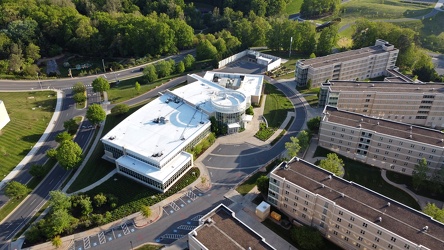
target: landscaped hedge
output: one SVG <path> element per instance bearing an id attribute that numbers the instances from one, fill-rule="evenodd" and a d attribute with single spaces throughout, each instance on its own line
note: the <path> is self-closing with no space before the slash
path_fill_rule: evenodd
<path id="1" fill-rule="evenodd" d="M 274 128 L 268 127 L 267 127 L 265 123 L 260 123 L 260 127 L 259 131 L 255 134 L 255 137 L 263 141 L 265 141 L 271 137 L 274 134 L 275 130 Z"/>

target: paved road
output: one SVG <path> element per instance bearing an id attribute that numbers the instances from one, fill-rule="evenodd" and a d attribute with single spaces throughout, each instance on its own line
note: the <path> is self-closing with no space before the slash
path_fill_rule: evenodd
<path id="1" fill-rule="evenodd" d="M 64 130 L 63 122 L 76 116 L 84 115 L 86 109 L 80 110 L 75 109 L 75 104 L 72 98 L 72 94 L 70 89 L 75 83 L 80 81 L 87 85 L 91 83 L 98 76 L 86 76 L 88 77 L 49 80 L 39 81 L 14 81 L 0 80 L 0 91 L 24 91 L 46 89 L 61 89 L 65 91 L 65 97 L 62 104 L 61 113 L 59 118 L 54 126 L 52 131 L 42 146 L 25 167 L 14 179 L 22 183 L 27 183 L 32 177 L 27 171 L 31 165 L 38 164 L 43 164 L 46 160 L 45 152 L 49 149 L 57 146 L 55 139 L 56 135 Z M 58 189 L 65 179 L 69 176 L 69 172 L 57 165 L 45 178 L 42 182 L 29 196 L 0 226 L 0 249 L 4 249 L 7 245 L 7 242 L 25 225 L 47 200 L 49 191 Z M 80 130 L 75 139 L 75 140 L 84 150 L 94 131 L 88 128 L 90 125 L 87 121 L 81 124 Z M 141 66 L 134 68 L 107 74 L 109 76 L 115 74 L 119 74 L 119 79 L 140 76 L 142 73 L 138 70 Z M 156 89 L 160 91 L 167 89 L 182 82 L 187 78 L 183 77 L 176 80 L 172 81 Z M 125 103 L 132 104 L 140 102 L 140 98 L 150 98 L 156 96 L 158 92 L 154 92 L 128 101 Z M 89 88 L 88 93 L 88 104 L 100 101 L 98 95 L 94 95 Z M 194 53 L 194 49 L 174 56 L 170 57 L 177 61 L 182 60 L 185 55 L 190 53 Z M 0 206 L 6 203 L 8 199 L 4 194 L 0 193 Z"/>

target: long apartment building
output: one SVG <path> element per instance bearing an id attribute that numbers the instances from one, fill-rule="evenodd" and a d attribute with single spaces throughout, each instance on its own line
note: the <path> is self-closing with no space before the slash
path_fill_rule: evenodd
<path id="1" fill-rule="evenodd" d="M 388 75 L 387 69 L 394 69 L 399 50 L 392 45 L 385 41 L 378 39 L 373 46 L 357 49 L 316 58 L 299 60 L 296 64 L 295 75 L 295 79 L 297 86 L 302 87 L 306 86 L 309 79 L 311 80 L 311 86 L 316 87 L 328 80 L 360 80 Z"/>
<path id="2" fill-rule="evenodd" d="M 444 128 L 444 84 L 430 84 L 406 82 L 368 82 L 346 81 L 329 81 L 322 84 L 319 99 L 319 105 L 329 105 L 344 110 L 375 117 L 435 128 Z"/>
<path id="3" fill-rule="evenodd" d="M 413 249 L 444 249 L 444 225 L 428 216 L 371 190 L 357 184 L 338 177 L 331 173 L 312 164 L 294 157 L 289 163 L 284 162 L 270 173 L 270 178 L 268 196 L 268 201 L 290 217 L 298 222 L 315 227 L 329 240 L 344 249 L 375 249 L 379 250 L 394 249 L 398 250 Z"/>
<path id="4" fill-rule="evenodd" d="M 426 159 L 431 172 L 438 170 L 444 166 L 444 135 L 441 131 L 398 122 L 371 117 L 347 111 L 340 110 L 334 107 L 326 106 L 324 112 L 321 122 L 319 133 L 319 145 L 351 159 L 357 160 L 373 166 L 410 175 L 412 175 L 414 168 L 422 158 Z"/>

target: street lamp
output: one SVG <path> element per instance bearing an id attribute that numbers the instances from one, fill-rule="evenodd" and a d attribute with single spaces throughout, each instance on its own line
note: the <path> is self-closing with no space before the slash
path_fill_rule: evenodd
<path id="1" fill-rule="evenodd" d="M 132 240 L 131 242 L 130 240 L 131 250 L 133 250 Z"/>
<path id="2" fill-rule="evenodd" d="M 39 73 L 37 72 L 38 83 L 39 83 L 41 89 L 42 91 L 42 87 L 39 77 Z"/>

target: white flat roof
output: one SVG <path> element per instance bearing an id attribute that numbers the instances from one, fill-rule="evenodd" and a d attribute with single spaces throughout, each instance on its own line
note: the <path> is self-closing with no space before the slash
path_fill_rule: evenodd
<path id="1" fill-rule="evenodd" d="M 126 152 L 135 156 L 148 159 L 152 162 L 156 162 L 161 166 L 167 161 L 180 152 L 185 145 L 189 143 L 211 125 L 208 116 L 204 113 L 183 102 L 176 103 L 173 101 L 166 102 L 173 95 L 165 94 L 147 104 L 135 112 L 120 123 L 105 135 L 102 139 L 103 142 L 118 148 L 125 148 Z M 164 117 L 167 121 L 165 124 L 153 122 L 160 117 Z M 163 152 L 163 156 L 155 157 L 151 155 Z M 182 137 L 186 139 L 181 140 Z"/>
<path id="2" fill-rule="evenodd" d="M 219 77 L 220 78 L 239 78 L 243 75 L 244 79 L 241 84 L 239 89 L 235 89 L 241 92 L 247 96 L 247 97 L 252 96 L 260 96 L 262 88 L 264 77 L 263 75 L 244 74 L 219 72 L 207 71 L 203 78 L 212 82 L 215 75 Z"/>
<path id="3" fill-rule="evenodd" d="M 189 161 L 192 156 L 191 154 L 185 152 L 181 152 L 180 154 L 175 157 L 162 168 L 160 169 L 131 157 L 127 156 L 122 156 L 117 159 L 116 162 L 121 165 L 127 167 L 136 172 L 142 175 L 149 177 L 162 183 L 164 183 L 170 179 L 183 165 Z"/>

